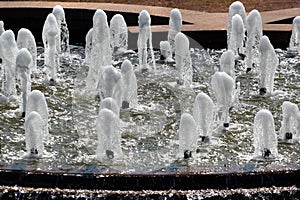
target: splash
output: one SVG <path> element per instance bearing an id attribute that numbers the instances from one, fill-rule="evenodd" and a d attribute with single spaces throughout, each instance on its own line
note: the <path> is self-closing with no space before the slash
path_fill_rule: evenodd
<path id="1" fill-rule="evenodd" d="M 110 65 L 112 61 L 112 56 L 110 44 L 110 32 L 107 20 L 107 15 L 103 10 L 99 9 L 94 13 L 93 19 L 93 28 L 91 34 L 92 43 L 90 55 L 88 60 L 89 62 L 89 70 L 88 75 L 86 79 L 86 86 L 85 90 L 92 93 L 96 93 L 98 84 L 99 84 L 101 78 L 104 71 L 105 67 Z"/>
<path id="2" fill-rule="evenodd" d="M 111 45 L 112 51 L 114 55 L 118 55 L 122 54 L 126 52 L 128 48 L 128 34 L 127 25 L 125 21 L 123 16 L 121 14 L 117 14 L 113 16 L 110 22 L 110 33 Z"/>
<path id="3" fill-rule="evenodd" d="M 48 128 L 48 106 L 45 97 L 43 93 L 37 90 L 34 90 L 29 94 L 26 109 L 25 122 L 28 116 L 32 111 L 36 111 L 40 115 L 42 119 L 43 135 L 45 142 L 48 142 L 49 135 Z"/>
<path id="4" fill-rule="evenodd" d="M 292 34 L 290 38 L 289 46 L 288 51 L 295 54 L 299 54 L 300 52 L 300 16 L 296 16 L 293 20 L 292 29 Z"/>
<path id="5" fill-rule="evenodd" d="M 260 40 L 262 36 L 262 21 L 260 13 L 256 10 L 252 10 L 247 17 L 246 22 L 247 35 L 246 44 L 246 53 L 245 64 L 248 72 L 255 68 L 259 65 L 259 57 L 260 53 L 259 50 Z"/>
<path id="6" fill-rule="evenodd" d="M 56 48 L 58 53 L 63 54 L 69 54 L 70 51 L 69 46 L 69 32 L 67 24 L 65 17 L 65 13 L 63 7 L 59 5 L 57 5 L 53 8 L 52 13 L 56 19 L 59 31 L 58 33 L 58 37 L 56 39 Z"/>
<path id="7" fill-rule="evenodd" d="M 6 98 L 10 98 L 16 95 L 16 59 L 18 51 L 17 45 L 15 41 L 15 37 L 13 32 L 11 30 L 7 30 L 1 34 L 0 41 L 1 52 L 2 58 L 2 66 L 4 75 L 2 83 L 2 93 Z"/>
<path id="8" fill-rule="evenodd" d="M 45 65 L 48 69 L 46 76 L 46 81 L 49 81 L 51 84 L 55 82 L 57 77 L 56 78 L 57 69 L 59 65 L 59 59 L 56 47 L 56 43 L 59 32 L 59 28 L 55 17 L 51 12 L 47 17 L 44 24 L 42 33 L 42 37 L 45 50 Z"/>
<path id="9" fill-rule="evenodd" d="M 174 60 L 172 58 L 172 52 L 170 44 L 168 41 L 161 41 L 160 44 L 160 55 L 161 53 L 160 59 L 166 62 L 174 62 Z"/>
<path id="10" fill-rule="evenodd" d="M 122 104 L 122 108 L 128 108 L 134 106 L 136 106 L 138 102 L 137 97 L 137 90 L 138 88 L 137 83 L 137 79 L 135 74 L 133 70 L 133 67 L 130 61 L 128 60 L 124 60 L 121 66 L 121 72 L 123 85 Z"/>
<path id="11" fill-rule="evenodd" d="M 197 126 L 193 116 L 188 113 L 183 113 L 181 116 L 179 128 L 179 157 L 182 158 L 182 157 L 186 159 L 189 158 L 191 158 L 196 149 L 197 145 L 198 136 L 197 131 Z"/>
<path id="12" fill-rule="evenodd" d="M 33 35 L 30 30 L 29 30 L 25 28 L 21 28 L 18 32 L 17 39 L 17 45 L 18 49 L 26 48 L 30 53 L 32 57 L 32 61 L 30 64 L 30 68 L 32 71 L 36 71 L 37 69 L 37 48 L 35 39 Z"/>
<path id="13" fill-rule="evenodd" d="M 208 142 L 211 138 L 213 130 L 214 110 L 215 106 L 211 98 L 206 94 L 202 92 L 196 96 L 193 108 L 193 116 L 197 124 L 198 132 L 200 133 L 201 141 L 205 143 L 206 142 Z"/>
<path id="14" fill-rule="evenodd" d="M 119 118 L 112 111 L 105 108 L 100 110 L 96 123 L 96 126 L 98 138 L 98 143 L 96 153 L 98 160 L 103 161 L 113 159 L 115 160 L 123 157 L 123 155 L 121 147 L 121 136 L 119 124 Z"/>
<path id="15" fill-rule="evenodd" d="M 215 73 L 212 77 L 211 82 L 212 88 L 214 92 L 217 102 L 217 109 L 220 116 L 218 121 L 222 123 L 225 128 L 229 127 L 229 123 L 230 119 L 229 112 L 230 107 L 233 106 L 233 103 L 235 99 L 235 84 L 233 78 L 226 73 L 224 72 L 215 72 Z"/>
<path id="16" fill-rule="evenodd" d="M 33 111 L 28 114 L 28 115 L 25 121 L 25 126 L 24 124 L 25 130 L 25 137 L 26 149 L 28 156 L 32 157 L 36 157 L 42 155 L 44 151 L 43 136 L 43 121 L 41 117 L 38 112 Z"/>
<path id="17" fill-rule="evenodd" d="M 298 106 L 296 104 L 286 101 L 281 105 L 282 111 L 283 119 L 282 119 L 280 131 L 280 138 L 284 140 L 289 141 L 293 139 L 297 138 L 297 133 L 296 135 L 297 129 L 297 115 L 299 112 Z"/>
<path id="18" fill-rule="evenodd" d="M 20 109 L 22 113 L 22 117 L 25 117 L 27 101 L 28 96 L 31 90 L 31 74 L 30 65 L 32 61 L 32 57 L 30 53 L 26 48 L 22 48 L 18 53 L 17 57 L 16 58 L 16 67 L 18 72 L 19 72 L 21 80 L 22 104 L 21 109 Z"/>
<path id="19" fill-rule="evenodd" d="M 237 14 L 235 14 L 232 19 L 232 27 L 230 35 L 230 39 L 228 45 L 228 49 L 233 51 L 235 55 L 236 56 L 243 55 L 244 53 L 244 48 L 243 48 L 245 37 L 245 32 L 243 20 L 241 16 Z"/>
<path id="20" fill-rule="evenodd" d="M 232 20 L 233 16 L 237 14 L 241 16 L 243 23 L 244 24 L 245 24 L 246 18 L 246 13 L 244 5 L 240 1 L 236 1 L 232 3 L 229 8 L 228 15 L 226 22 L 227 38 L 227 45 L 228 47 L 231 39 L 232 27 L 233 27 Z"/>
<path id="21" fill-rule="evenodd" d="M 122 103 L 123 87 L 123 83 L 122 79 L 121 74 L 117 69 L 112 66 L 107 66 L 104 71 L 103 73 L 103 77 L 102 77 L 98 87 L 99 88 L 99 92 L 101 99 L 103 99 L 107 97 L 111 97 L 115 99 L 119 107 L 121 107 Z"/>
<path id="22" fill-rule="evenodd" d="M 277 67 L 279 63 L 279 61 L 276 54 L 274 49 L 267 36 L 263 36 L 260 41 L 260 67 L 259 65 L 260 71 L 260 77 L 259 88 L 260 86 L 259 93 L 261 95 L 265 95 L 266 93 L 271 94 L 273 93 L 274 79 L 275 72 Z"/>
<path id="23" fill-rule="evenodd" d="M 235 59 L 234 52 L 232 50 L 228 50 L 223 53 L 222 54 L 220 60 L 220 70 L 227 73 L 229 75 L 233 78 L 235 79 L 236 75 L 235 77 Z"/>
<path id="24" fill-rule="evenodd" d="M 175 8 L 176 9 L 172 9 L 170 13 L 169 25 L 168 34 L 168 41 L 171 47 L 171 56 L 175 51 L 175 38 L 178 33 L 181 32 L 182 24 L 182 18 L 180 10 Z"/>
<path id="25" fill-rule="evenodd" d="M 261 157 L 266 159 L 271 158 L 275 158 L 278 156 L 277 141 L 277 136 L 275 132 L 275 128 L 273 116 L 269 110 L 264 109 L 259 111 L 256 115 L 254 119 L 253 133 L 254 149 L 255 149 L 254 156 L 256 158 L 261 158 Z"/>
<path id="26" fill-rule="evenodd" d="M 185 85 L 183 86 L 188 87 L 191 85 L 193 76 L 192 63 L 189 48 L 189 41 L 187 37 L 182 33 L 178 33 L 175 38 L 175 55 L 176 69 L 178 78 L 177 83 L 180 85 Z"/>
<path id="27" fill-rule="evenodd" d="M 151 22 L 151 19 L 149 14 L 146 10 L 142 10 L 144 11 L 141 11 L 138 19 L 139 27 L 139 34 L 137 44 L 138 48 L 139 66 L 140 71 L 147 71 L 149 67 L 148 68 L 148 63 L 147 58 L 148 60 L 147 51 L 148 47 L 150 50 L 152 65 L 155 71 L 156 67 L 153 49 L 152 42 Z"/>

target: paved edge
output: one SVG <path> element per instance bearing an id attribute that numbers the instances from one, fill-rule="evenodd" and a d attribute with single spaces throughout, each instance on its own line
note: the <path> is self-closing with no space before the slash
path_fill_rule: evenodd
<path id="1" fill-rule="evenodd" d="M 148 11 L 150 15 L 168 17 L 172 8 L 154 6 L 136 5 L 123 4 L 101 3 L 72 2 L 58 2 L 36 1 L 0 1 L 0 8 L 52 8 L 56 5 L 60 5 L 65 8 L 82 9 L 90 9 L 92 10 L 101 9 L 109 11 L 136 13 L 138 13 L 144 9 Z M 190 25 L 183 25 L 183 31 L 205 31 L 222 30 L 226 30 L 226 23 L 227 13 L 212 13 L 189 10 L 180 9 L 184 21 L 191 23 Z M 300 8 L 293 8 L 291 9 L 286 9 L 271 11 L 261 12 L 263 22 L 263 26 L 264 30 L 273 31 L 291 31 L 291 24 L 276 24 L 276 21 L 293 18 L 300 14 Z M 167 26 L 156 26 L 152 28 L 152 31 L 158 31 L 167 30 Z M 137 27 L 129 27 L 130 31 L 134 32 L 137 31 Z"/>

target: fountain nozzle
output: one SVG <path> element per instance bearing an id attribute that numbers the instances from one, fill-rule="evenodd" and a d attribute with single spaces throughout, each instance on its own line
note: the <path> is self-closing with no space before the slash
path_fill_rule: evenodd
<path id="1" fill-rule="evenodd" d="M 287 132 L 285 135 L 285 139 L 288 140 L 292 139 L 293 138 L 293 134 L 291 132 Z"/>
<path id="2" fill-rule="evenodd" d="M 38 155 L 38 151 L 37 148 L 34 148 L 30 149 L 31 156 L 32 155 Z"/>
<path id="3" fill-rule="evenodd" d="M 271 151 L 269 149 L 265 148 L 264 147 L 263 154 L 263 158 L 265 158 L 265 159 L 270 157 L 271 153 Z"/>
<path id="4" fill-rule="evenodd" d="M 260 88 L 259 90 L 259 94 L 262 95 L 266 94 L 267 90 L 266 88 Z"/>
<path id="5" fill-rule="evenodd" d="M 229 126 L 229 123 L 225 123 L 222 125 L 226 128 L 230 127 Z"/>
<path id="6" fill-rule="evenodd" d="M 53 78 L 52 77 L 49 81 L 49 84 L 52 86 L 56 85 L 55 84 L 55 82 Z"/>
<path id="7" fill-rule="evenodd" d="M 114 152 L 109 150 L 106 150 L 106 154 L 109 159 L 113 159 L 114 157 Z"/>
<path id="8" fill-rule="evenodd" d="M 184 152 L 184 159 L 188 159 L 192 157 L 192 151 L 186 150 Z"/>
<path id="9" fill-rule="evenodd" d="M 201 136 L 201 142 L 206 143 L 210 141 L 208 140 L 210 140 L 208 136 Z"/>
<path id="10" fill-rule="evenodd" d="M 128 109 L 129 107 L 129 102 L 127 101 L 123 101 L 122 104 L 122 108 L 124 109 Z"/>
<path id="11" fill-rule="evenodd" d="M 160 60 L 163 60 L 161 61 L 166 60 L 166 57 L 164 55 L 160 55 Z"/>

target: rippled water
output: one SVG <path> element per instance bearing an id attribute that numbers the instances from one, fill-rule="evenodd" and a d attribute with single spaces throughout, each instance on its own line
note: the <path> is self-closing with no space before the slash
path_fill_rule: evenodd
<path id="1" fill-rule="evenodd" d="M 82 47 L 72 46 L 70 56 L 61 58 L 62 65 L 58 71 L 58 83 L 54 86 L 47 85 L 43 81 L 44 74 L 42 48 L 39 48 L 39 71 L 33 75 L 32 89 L 39 89 L 45 94 L 49 109 L 49 123 L 50 141 L 45 145 L 46 153 L 41 159 L 29 159 L 25 157 L 25 132 L 23 128 L 24 120 L 18 118 L 18 102 L 0 106 L 0 144 L 1 148 L 0 165 L 3 168 L 43 170 L 50 171 L 65 171 L 111 173 L 111 172 L 130 173 L 198 172 L 217 172 L 262 170 L 298 168 L 300 159 L 300 150 L 298 141 L 292 144 L 279 143 L 278 149 L 280 156 L 276 161 L 256 161 L 251 159 L 254 151 L 252 126 L 255 114 L 262 108 L 270 109 L 274 117 L 277 133 L 279 132 L 282 115 L 281 104 L 287 100 L 299 105 L 300 81 L 300 57 L 290 58 L 285 58 L 286 52 L 279 49 L 275 50 L 280 59 L 280 65 L 277 69 L 274 90 L 280 91 L 277 95 L 270 97 L 258 97 L 258 74 L 246 74 L 242 65 L 237 65 L 236 71 L 241 87 L 239 102 L 230 112 L 231 119 L 229 128 L 217 136 L 212 137 L 211 144 L 203 146 L 199 145 L 193 160 L 185 161 L 178 159 L 178 132 L 181 110 L 190 112 L 196 95 L 199 91 L 205 91 L 214 99 L 210 85 L 210 76 L 219 68 L 219 59 L 224 50 L 210 50 L 190 49 L 193 61 L 194 75 L 192 89 L 188 90 L 173 87 L 170 83 L 175 81 L 174 76 L 174 65 L 168 65 L 161 63 L 157 65 L 157 72 L 136 73 L 138 81 L 138 107 L 121 111 L 122 127 L 122 148 L 124 155 L 124 159 L 116 161 L 98 162 L 95 158 L 97 135 L 95 129 L 95 123 L 99 108 L 100 99 L 88 98 L 84 91 L 84 82 L 88 69 L 83 63 L 84 51 Z M 114 62 L 115 67 L 120 68 L 121 62 L 126 58 L 130 59 L 136 67 L 138 63 L 136 54 L 129 54 L 120 58 L 116 58 Z M 155 58 L 159 58 L 158 51 Z"/>

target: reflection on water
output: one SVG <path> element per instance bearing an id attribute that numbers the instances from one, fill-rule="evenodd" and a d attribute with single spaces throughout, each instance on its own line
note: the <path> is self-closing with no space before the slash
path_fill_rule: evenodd
<path id="1" fill-rule="evenodd" d="M 0 143 L 1 147 L 0 164 L 1 168 L 26 169 L 34 169 L 52 171 L 76 171 L 88 173 L 94 172 L 105 173 L 113 172 L 132 173 L 194 172 L 213 172 L 246 171 L 273 169 L 283 169 L 297 167 L 300 157 L 300 150 L 298 141 L 293 144 L 279 143 L 279 158 L 274 161 L 267 161 L 251 160 L 254 150 L 253 146 L 252 127 L 255 114 L 262 108 L 270 109 L 274 117 L 276 131 L 278 135 L 282 118 L 281 107 L 283 101 L 291 101 L 299 106 L 300 80 L 299 69 L 300 57 L 284 58 L 285 51 L 275 50 L 280 59 L 280 65 L 276 70 L 274 90 L 279 92 L 273 97 L 259 97 L 258 92 L 258 77 L 257 73 L 246 74 L 243 65 L 237 65 L 236 69 L 237 79 L 240 83 L 241 91 L 238 104 L 230 111 L 231 121 L 228 129 L 213 137 L 210 144 L 201 146 L 199 141 L 197 152 L 192 160 L 186 161 L 178 160 L 178 132 L 181 110 L 191 112 L 195 96 L 201 91 L 210 95 L 215 102 L 210 84 L 210 77 L 219 67 L 219 58 L 224 51 L 191 49 L 194 73 L 192 89 L 185 89 L 174 87 L 175 77 L 174 64 L 158 64 L 156 72 L 136 73 L 138 81 L 138 106 L 127 110 L 121 110 L 122 140 L 121 142 L 124 158 L 120 160 L 101 163 L 96 160 L 95 153 L 97 142 L 97 136 L 95 128 L 95 122 L 98 114 L 100 99 L 94 98 L 88 98 L 84 91 L 84 80 L 87 75 L 88 69 L 83 63 L 84 51 L 82 47 L 72 46 L 70 58 L 61 58 L 63 64 L 58 71 L 58 80 L 55 86 L 46 85 L 43 81 L 45 71 L 43 67 L 43 55 L 39 55 L 38 65 L 39 71 L 33 75 L 32 90 L 37 89 L 44 93 L 49 107 L 49 126 L 50 140 L 45 146 L 46 153 L 43 158 L 35 160 L 26 158 L 25 142 L 24 119 L 17 119 L 19 103 L 15 102 L 0 106 Z M 137 54 L 129 54 L 114 60 L 114 66 L 119 69 L 123 59 L 129 59 L 137 70 L 138 63 Z M 158 52 L 154 52 L 157 60 L 159 57 Z M 44 51 L 39 47 L 39 52 Z"/>

